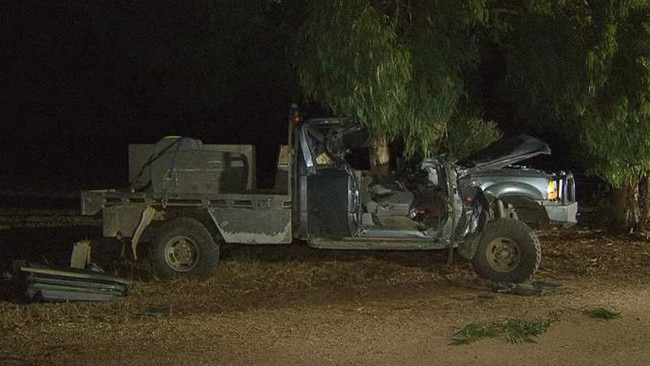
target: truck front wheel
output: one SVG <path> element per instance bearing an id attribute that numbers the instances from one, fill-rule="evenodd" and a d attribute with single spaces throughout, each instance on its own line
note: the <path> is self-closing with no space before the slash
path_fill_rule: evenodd
<path id="1" fill-rule="evenodd" d="M 539 240 L 534 231 L 523 222 L 515 219 L 502 218 L 487 224 L 481 235 L 476 252 L 471 261 L 476 272 L 480 275 L 495 282 L 514 283 L 522 282 L 531 278 L 538 268 L 541 262 L 541 246 Z"/>
<path id="2" fill-rule="evenodd" d="M 218 263 L 219 255 L 219 247 L 203 224 L 194 219 L 183 217 L 165 223 L 155 229 L 155 234 L 151 243 L 151 260 L 157 275 L 163 279 L 184 278 L 206 278 L 210 276 Z"/>

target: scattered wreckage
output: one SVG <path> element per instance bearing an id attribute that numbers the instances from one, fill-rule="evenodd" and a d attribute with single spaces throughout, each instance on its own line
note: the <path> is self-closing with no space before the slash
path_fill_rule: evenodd
<path id="1" fill-rule="evenodd" d="M 53 267 L 26 261 L 14 261 L 14 275 L 18 286 L 25 295 L 26 300 L 36 302 L 44 301 L 49 302 L 103 301 L 113 300 L 118 297 L 127 296 L 131 291 L 133 286 L 131 281 L 123 279 L 101 272 L 85 269 Z"/>

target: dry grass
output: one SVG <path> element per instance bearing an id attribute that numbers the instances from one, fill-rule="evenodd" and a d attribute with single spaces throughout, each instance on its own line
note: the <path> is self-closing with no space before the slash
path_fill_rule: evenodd
<path id="1" fill-rule="evenodd" d="M 212 317 L 227 317 L 244 312 L 254 312 L 260 309 L 298 309 L 316 306 L 340 310 L 342 320 L 349 313 L 368 316 L 374 322 L 389 321 L 382 318 L 384 311 L 414 311 L 420 304 L 429 311 L 444 313 L 458 313 L 459 303 L 470 301 L 478 306 L 488 306 L 499 301 L 494 296 L 479 299 L 480 295 L 490 292 L 491 284 L 477 277 L 468 262 L 458 257 L 452 266 L 446 266 L 446 252 L 354 252 L 318 250 L 295 244 L 290 246 L 226 247 L 214 277 L 204 281 L 179 280 L 164 282 L 156 280 L 145 264 L 128 262 L 102 263 L 109 271 L 135 281 L 135 291 L 128 297 L 105 303 L 24 304 L 19 294 L 0 284 L 0 335 L 0 346 L 6 349 L 35 340 L 46 340 L 47 334 L 57 334 L 57 341 L 73 350 L 80 333 L 95 339 L 156 334 L 178 320 Z M 542 279 L 559 282 L 595 277 L 607 283 L 646 282 L 650 277 L 650 245 L 647 241 L 607 235 L 603 231 L 578 229 L 540 232 L 544 257 L 540 275 Z M 55 261 L 73 242 L 101 232 L 96 222 L 79 220 L 71 211 L 25 211 L 17 210 L 0 213 L 0 232 L 6 240 L 19 242 L 16 253 L 29 253 L 25 248 L 44 253 L 44 259 Z M 544 323 L 512 322 L 507 328 L 496 328 L 511 341 L 528 341 L 530 336 L 510 336 L 504 330 L 518 327 L 528 331 L 545 330 Z M 29 360 L 49 360 L 49 356 L 26 347 L 19 350 Z M 476 323 L 476 333 L 494 334 L 494 323 Z M 456 299 L 458 288 L 475 295 Z M 454 294 L 444 299 L 445 292 Z M 371 306 L 380 302 L 376 309 Z"/>
<path id="2" fill-rule="evenodd" d="M 27 338 L 45 328 L 68 329 L 83 329 L 85 335 L 100 334 L 110 328 L 127 327 L 136 331 L 149 332 L 158 322 L 197 315 L 228 314 L 262 308 L 288 308 L 314 305 L 347 307 L 359 303 L 378 300 L 414 298 L 433 289 L 468 288 L 484 293 L 490 290 L 490 284 L 476 277 L 468 263 L 459 258 L 451 268 L 445 265 L 445 253 L 417 252 L 400 253 L 396 252 L 375 253 L 357 252 L 319 251 L 298 246 L 282 247 L 239 247 L 227 249 L 214 277 L 204 281 L 180 280 L 164 282 L 153 279 L 146 266 L 126 266 L 116 269 L 119 275 L 135 279 L 135 290 L 130 296 L 108 303 L 30 304 L 26 305 L 18 301 L 0 302 L 0 332 L 13 333 Z M 570 242 L 547 236 L 544 241 L 546 251 L 551 251 L 545 262 L 544 275 L 548 277 L 594 276 L 627 277 L 629 265 L 619 262 L 626 259 L 635 269 L 639 259 L 631 254 L 646 253 L 647 247 L 643 243 L 621 242 L 614 248 L 606 243 L 608 238 L 596 233 L 575 233 Z M 603 241 L 603 254 L 617 259 L 594 266 L 589 256 Z M 649 272 L 637 270 L 637 274 L 647 279 Z M 486 327 L 484 332 L 491 335 L 490 328 Z"/>
<path id="3" fill-rule="evenodd" d="M 611 235 L 602 230 L 592 230 L 579 228 L 572 229 L 542 232 L 540 236 L 543 246 L 543 258 L 542 269 L 561 277 L 585 276 L 590 277 L 609 277 L 622 280 L 646 277 L 650 272 L 647 264 L 650 263 L 650 241 L 635 237 Z"/>
<path id="4" fill-rule="evenodd" d="M 147 329 L 152 322 L 204 314 L 227 314 L 263 308 L 299 307 L 312 305 L 353 306 L 360 302 L 392 298 L 397 300 L 412 297 L 435 288 L 451 285 L 489 289 L 489 283 L 476 278 L 467 262 L 459 262 L 452 267 L 444 267 L 445 255 L 438 256 L 429 252 L 393 253 L 358 253 L 322 251 L 296 246 L 292 247 L 237 247 L 227 250 L 214 277 L 203 281 L 181 279 L 167 282 L 152 279 L 147 266 L 123 267 L 115 269 L 122 277 L 135 278 L 134 292 L 129 296 L 105 303 L 22 304 L 15 296 L 12 302 L 0 302 L 0 331 L 27 333 L 29 329 L 58 328 L 83 328 L 85 334 L 101 333 L 108 327 L 140 325 Z"/>

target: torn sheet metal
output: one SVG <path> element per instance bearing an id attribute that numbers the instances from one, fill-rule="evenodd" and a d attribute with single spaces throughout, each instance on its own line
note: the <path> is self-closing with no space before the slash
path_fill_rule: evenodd
<path id="1" fill-rule="evenodd" d="M 131 281 L 123 279 L 104 273 L 88 270 L 72 268 L 55 268 L 18 260 L 14 265 L 15 276 L 25 292 L 28 301 L 51 301 L 55 302 L 78 301 L 108 301 L 126 295 L 131 292 L 133 286 Z"/>

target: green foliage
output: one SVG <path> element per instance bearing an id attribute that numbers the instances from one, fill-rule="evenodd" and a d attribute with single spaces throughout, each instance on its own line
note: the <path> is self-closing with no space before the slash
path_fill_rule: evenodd
<path id="1" fill-rule="evenodd" d="M 453 337 L 452 344 L 456 345 L 469 344 L 484 338 L 489 338 L 498 336 L 501 332 L 498 326 L 494 324 L 471 323 L 467 325 L 457 332 Z"/>
<path id="2" fill-rule="evenodd" d="M 490 21 L 493 38 L 506 53 L 507 68 L 505 82 L 505 95 L 513 109 L 513 118 L 528 129 L 543 131 L 552 130 L 564 134 L 566 139 L 581 142 L 580 157 L 591 173 L 599 176 L 614 186 L 619 187 L 650 171 L 650 146 L 642 136 L 650 136 L 650 9 L 646 1 L 627 1 L 601 0 L 586 2 L 575 2 L 555 0 L 546 0 L 524 3 L 508 2 L 496 4 L 492 9 L 495 15 Z"/>
<path id="3" fill-rule="evenodd" d="M 506 34 L 501 34 L 499 39 L 506 54 L 507 69 L 505 77 L 504 97 L 509 103 L 513 111 L 513 118 L 528 128 L 539 131 L 550 128 L 568 117 L 582 114 L 590 97 L 587 92 L 588 80 L 585 70 L 586 42 L 581 35 L 581 30 L 590 25 L 573 22 L 581 11 L 577 10 L 567 13 L 558 10 L 554 11 L 549 9 L 547 13 L 525 13 L 507 20 L 510 28 Z M 571 135 L 577 133 L 578 125 L 563 123 L 562 130 Z"/>
<path id="4" fill-rule="evenodd" d="M 593 318 L 608 320 L 616 319 L 621 317 L 621 311 L 613 308 L 601 307 L 596 308 L 585 311 L 585 314 Z"/>
<path id="5" fill-rule="evenodd" d="M 473 36 L 474 28 L 487 19 L 487 0 L 469 0 L 458 2 L 436 2 L 417 0 L 407 2 L 373 2 L 366 0 L 331 0 L 314 3 L 299 42 L 300 50 L 298 68 L 301 85 L 308 95 L 332 109 L 335 113 L 353 117 L 369 127 L 372 132 L 386 136 L 390 139 L 401 138 L 405 141 L 404 155 L 409 156 L 439 151 L 447 124 L 457 111 L 458 101 L 464 92 L 463 71 L 474 66 L 479 54 Z"/>
<path id="6" fill-rule="evenodd" d="M 650 171 L 650 145 L 644 136 L 650 136 L 650 8 L 646 6 L 627 10 L 616 18 L 616 26 L 610 26 L 608 42 L 617 46 L 609 46 L 617 50 L 611 56 L 607 66 L 608 71 L 603 77 L 602 86 L 597 89 L 589 111 L 583 118 L 581 129 L 581 141 L 589 154 L 591 172 L 600 176 L 617 188 Z"/>
<path id="7" fill-rule="evenodd" d="M 504 336 L 509 343 L 534 343 L 534 341 L 531 337 L 542 335 L 550 327 L 551 321 L 549 320 L 540 320 L 528 321 L 516 318 L 511 319 L 508 319 L 504 322 L 502 327 Z"/>
<path id="8" fill-rule="evenodd" d="M 336 113 L 355 118 L 372 130 L 393 137 L 399 133 L 399 126 L 396 122 L 399 108 L 406 98 L 406 87 L 411 77 L 410 54 L 398 40 L 394 23 L 363 0 L 336 0 L 332 1 L 316 2 L 310 12 L 309 19 L 302 31 L 298 70 L 301 85 L 308 95 L 330 107 Z"/>
<path id="9" fill-rule="evenodd" d="M 448 154 L 459 160 L 463 159 L 502 137 L 502 134 L 496 123 L 492 121 L 485 121 L 479 118 L 453 118 L 448 125 L 447 138 L 445 141 L 445 149 Z"/>
<path id="10" fill-rule="evenodd" d="M 508 343 L 514 343 L 535 342 L 531 337 L 538 336 L 544 333 L 551 326 L 551 321 L 547 319 L 541 319 L 530 321 L 517 318 L 509 318 L 500 322 L 486 323 L 473 323 L 469 324 L 456 333 L 453 338 L 452 344 L 457 345 L 472 343 L 481 339 L 503 335 Z"/>
<path id="11" fill-rule="evenodd" d="M 446 2 L 412 1 L 410 11 L 404 11 L 396 16 L 402 41 L 406 44 L 412 55 L 412 81 L 408 86 L 408 97 L 401 107 L 399 123 L 402 127 L 400 134 L 406 142 L 404 154 L 408 156 L 438 152 L 445 137 L 444 131 L 449 128 L 448 124 L 458 111 L 459 99 L 465 92 L 464 88 L 463 71 L 474 67 L 478 57 L 478 51 L 472 28 L 487 19 L 486 2 L 481 0 L 474 1 Z M 452 144 L 445 141 L 446 146 Z"/>

